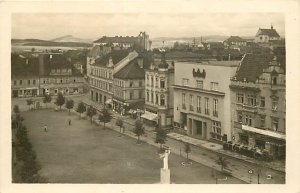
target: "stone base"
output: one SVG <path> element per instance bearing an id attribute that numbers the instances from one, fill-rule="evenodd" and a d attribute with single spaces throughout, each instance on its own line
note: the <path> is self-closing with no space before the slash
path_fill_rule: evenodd
<path id="1" fill-rule="evenodd" d="M 161 168 L 161 173 L 160 171 L 161 177 L 161 184 L 170 184 L 170 169 L 165 169 Z"/>

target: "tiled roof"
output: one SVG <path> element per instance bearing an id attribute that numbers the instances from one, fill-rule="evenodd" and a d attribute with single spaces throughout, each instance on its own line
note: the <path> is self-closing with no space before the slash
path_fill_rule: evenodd
<path id="1" fill-rule="evenodd" d="M 105 66 L 108 62 L 110 57 L 111 57 L 114 65 L 121 61 L 123 59 L 127 56 L 128 56 L 128 55 L 130 51 L 129 49 L 123 50 L 123 49 L 121 50 L 114 50 L 111 52 L 97 59 L 96 60 L 94 65 Z"/>
<path id="2" fill-rule="evenodd" d="M 103 37 L 93 42 L 96 43 L 105 43 L 109 44 L 114 43 L 134 43 L 138 41 L 138 37 L 130 36 L 123 36 L 125 37 L 119 36 L 111 37 L 103 36 Z"/>
<path id="3" fill-rule="evenodd" d="M 224 41 L 229 42 L 246 42 L 246 40 L 241 38 L 242 37 L 236 36 L 231 36 L 226 40 Z"/>
<path id="4" fill-rule="evenodd" d="M 43 57 L 45 65 L 49 67 L 50 69 L 54 68 L 58 69 L 56 68 L 72 68 L 72 66 L 71 62 L 67 59 L 68 58 L 60 54 L 42 54 L 45 56 Z"/>
<path id="5" fill-rule="evenodd" d="M 273 56 L 271 55 L 262 55 L 250 54 L 246 54 L 241 62 L 241 65 L 239 69 L 236 74 L 236 79 L 239 81 L 244 81 L 245 78 L 247 82 L 255 82 L 262 73 L 264 68 L 268 66 L 269 62 L 273 59 Z"/>
<path id="6" fill-rule="evenodd" d="M 38 67 L 39 63 L 38 58 L 32 58 L 34 57 L 29 58 L 25 58 L 21 57 L 17 54 L 11 54 L 11 76 L 14 77 L 20 77 L 20 76 L 24 77 L 28 77 L 33 76 L 31 77 L 38 76 L 39 74 L 39 69 Z M 26 60 L 28 60 L 28 64 L 26 64 Z"/>
<path id="7" fill-rule="evenodd" d="M 270 37 L 280 37 L 276 30 L 274 29 L 259 29 L 258 33 L 256 34 L 259 35 L 266 35 Z"/>
<path id="8" fill-rule="evenodd" d="M 114 75 L 115 78 L 124 79 L 144 79 L 145 77 L 145 73 L 144 69 L 139 66 L 137 62 L 137 59 L 135 59 L 133 60 L 119 71 L 116 73 Z"/>

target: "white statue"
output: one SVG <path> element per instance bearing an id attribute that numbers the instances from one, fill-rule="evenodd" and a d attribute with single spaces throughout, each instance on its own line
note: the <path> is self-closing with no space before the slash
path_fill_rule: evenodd
<path id="1" fill-rule="evenodd" d="M 161 155 L 161 158 L 163 158 L 164 165 L 163 169 L 168 170 L 169 169 L 168 166 L 168 157 L 170 153 L 170 149 L 166 149 L 164 153 L 164 154 Z"/>

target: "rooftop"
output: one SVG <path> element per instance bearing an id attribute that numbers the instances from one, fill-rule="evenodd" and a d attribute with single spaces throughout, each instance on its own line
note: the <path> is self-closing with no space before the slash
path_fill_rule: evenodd
<path id="1" fill-rule="evenodd" d="M 228 42 L 246 42 L 246 40 L 238 36 L 230 36 L 229 38 L 224 41 Z"/>
<path id="2" fill-rule="evenodd" d="M 271 27 L 271 29 L 262 29 L 260 28 L 257 33 L 256 36 L 261 35 L 266 35 L 270 37 L 280 37 L 276 30 Z"/>
<path id="3" fill-rule="evenodd" d="M 115 78 L 124 79 L 144 79 L 145 77 L 145 73 L 144 69 L 139 66 L 137 62 L 137 59 L 134 59 L 128 64 L 116 73 L 114 75 Z"/>
<path id="4" fill-rule="evenodd" d="M 138 37 L 130 36 L 119 36 L 111 37 L 103 36 L 103 37 L 93 42 L 96 43 L 104 43 L 108 44 L 115 43 L 134 43 L 138 41 Z"/>
<path id="5" fill-rule="evenodd" d="M 96 58 L 95 64 L 92 65 L 101 66 L 106 66 L 106 65 L 109 61 L 110 57 L 111 58 L 114 65 L 116 64 L 126 57 L 130 52 L 130 50 L 128 49 L 124 50 L 125 49 L 120 50 L 114 50 L 111 52 L 97 59 Z"/>

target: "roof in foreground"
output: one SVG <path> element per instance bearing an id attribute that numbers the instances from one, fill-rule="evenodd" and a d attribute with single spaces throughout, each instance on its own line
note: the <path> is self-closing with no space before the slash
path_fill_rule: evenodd
<path id="1" fill-rule="evenodd" d="M 139 66 L 137 62 L 137 59 L 134 59 L 128 64 L 116 73 L 114 74 L 114 78 L 125 79 L 144 79 L 145 77 L 145 73 L 144 69 Z"/>
<path id="2" fill-rule="evenodd" d="M 266 55 L 250 54 L 246 54 L 241 62 L 241 65 L 239 69 L 236 74 L 236 80 L 240 81 L 244 81 L 245 78 L 247 82 L 255 82 L 263 72 L 263 69 L 267 67 L 269 63 L 273 58 L 273 56 L 271 55 Z"/>
<path id="3" fill-rule="evenodd" d="M 116 64 L 126 57 L 130 52 L 130 50 L 128 49 L 122 49 L 120 50 L 114 50 L 111 52 L 97 59 L 96 58 L 95 64 L 92 65 L 101 66 L 105 66 L 108 62 L 111 56 L 112 60 L 112 61 L 114 65 Z"/>

